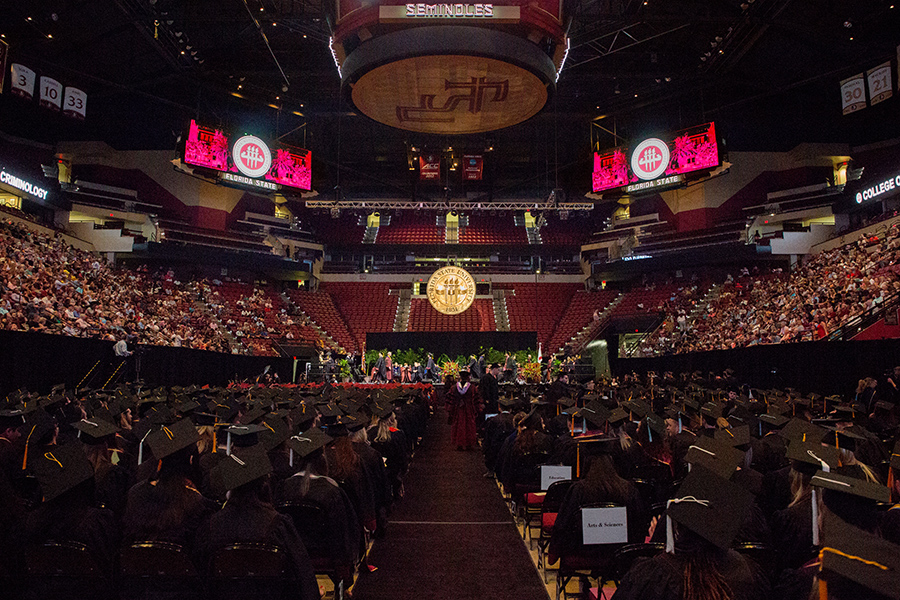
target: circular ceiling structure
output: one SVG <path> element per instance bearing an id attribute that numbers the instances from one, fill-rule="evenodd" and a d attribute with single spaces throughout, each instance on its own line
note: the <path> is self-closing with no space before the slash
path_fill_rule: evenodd
<path id="1" fill-rule="evenodd" d="M 504 32 L 483 28 L 459 26 L 416 27 L 392 33 L 362 43 L 348 55 L 342 66 L 342 82 L 346 96 L 358 111 L 380 123 L 408 131 L 446 135 L 472 134 L 493 131 L 521 123 L 538 113 L 546 104 L 555 84 L 557 68 L 553 61 L 537 44 Z"/>

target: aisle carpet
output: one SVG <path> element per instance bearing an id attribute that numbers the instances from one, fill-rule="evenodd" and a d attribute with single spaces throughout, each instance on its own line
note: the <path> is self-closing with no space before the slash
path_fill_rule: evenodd
<path id="1" fill-rule="evenodd" d="M 450 444 L 450 431 L 444 410 L 438 410 L 429 423 L 425 439 L 417 451 L 405 481 L 406 494 L 391 514 L 386 537 L 375 542 L 369 557 L 377 571 L 362 574 L 353 589 L 353 600 L 468 600 L 485 599 L 547 600 L 548 595 L 495 483 L 482 477 L 485 469 L 480 451 L 458 451 Z"/>

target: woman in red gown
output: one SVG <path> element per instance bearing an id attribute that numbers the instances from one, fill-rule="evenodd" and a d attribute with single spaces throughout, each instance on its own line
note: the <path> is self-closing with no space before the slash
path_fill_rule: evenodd
<path id="1" fill-rule="evenodd" d="M 468 371 L 460 371 L 458 382 L 451 385 L 445 394 L 445 401 L 448 412 L 448 421 L 451 425 L 451 441 L 456 445 L 458 450 L 470 449 L 476 444 L 476 417 L 483 410 L 484 406 L 476 387 L 470 384 Z"/>

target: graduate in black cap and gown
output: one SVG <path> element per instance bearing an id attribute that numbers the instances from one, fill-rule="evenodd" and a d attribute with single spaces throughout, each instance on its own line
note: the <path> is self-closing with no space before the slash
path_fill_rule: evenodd
<path id="1" fill-rule="evenodd" d="M 286 553 L 286 574 L 290 581 L 282 590 L 281 598 L 303 600 L 320 599 L 319 590 L 311 561 L 291 518 L 277 511 L 272 503 L 269 476 L 272 470 L 265 448 L 261 445 L 236 448 L 232 454 L 218 464 L 209 477 L 219 492 L 228 491 L 228 499 L 222 510 L 212 516 L 203 532 L 201 552 L 205 564 L 211 564 L 217 551 L 229 545 L 241 543 L 258 543 L 276 546 Z M 260 594 L 260 589 L 248 590 L 254 594 Z"/>
<path id="2" fill-rule="evenodd" d="M 752 495 L 740 486 L 722 478 L 700 465 L 696 464 L 670 501 L 666 514 L 655 526 L 667 528 L 666 551 L 648 560 L 636 562 L 624 576 L 613 596 L 613 600 L 681 599 L 686 600 L 760 600 L 769 599 L 770 586 L 767 579 L 753 562 L 729 548 L 753 502 Z"/>

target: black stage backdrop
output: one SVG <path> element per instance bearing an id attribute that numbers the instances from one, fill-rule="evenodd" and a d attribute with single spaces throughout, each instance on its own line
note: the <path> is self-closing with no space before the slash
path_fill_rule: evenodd
<path id="1" fill-rule="evenodd" d="M 635 372 L 642 374 L 649 370 L 661 374 L 666 371 L 676 373 L 701 371 L 705 379 L 711 371 L 719 375 L 728 367 L 734 370 L 737 381 L 764 389 L 775 387 L 793 387 L 804 393 L 839 394 L 846 396 L 853 393 L 859 379 L 869 376 L 878 378 L 887 370 L 900 364 L 900 339 L 884 340 L 833 342 L 812 342 L 757 346 L 746 348 L 682 354 L 661 357 L 621 359 L 610 356 L 611 370 L 617 375 Z"/>
<path id="2" fill-rule="evenodd" d="M 377 350 L 386 349 L 390 351 L 422 348 L 427 352 L 431 352 L 437 357 L 444 353 L 452 359 L 460 355 L 468 356 L 472 354 L 477 354 L 480 348 L 492 348 L 501 351 L 537 350 L 537 332 L 501 332 L 493 331 L 471 332 L 457 332 L 402 332 L 366 333 L 366 350 Z"/>
<path id="3" fill-rule="evenodd" d="M 111 386 L 118 381 L 134 380 L 137 355 L 130 357 L 116 375 L 110 380 L 122 360 L 113 355 L 113 342 L 48 334 L 0 331 L 0 391 L 3 395 L 20 388 L 44 394 L 48 392 L 53 385 L 63 383 L 70 387 L 77 386 L 99 388 L 109 381 Z M 267 365 L 271 365 L 271 372 L 277 372 L 282 382 L 290 382 L 293 367 L 291 358 L 277 357 L 253 357 L 182 348 L 155 346 L 137 346 L 141 353 L 141 377 L 148 387 L 197 384 L 226 385 L 230 380 L 254 378 L 261 374 Z M 298 377 L 302 370 L 302 364 L 298 369 Z"/>

